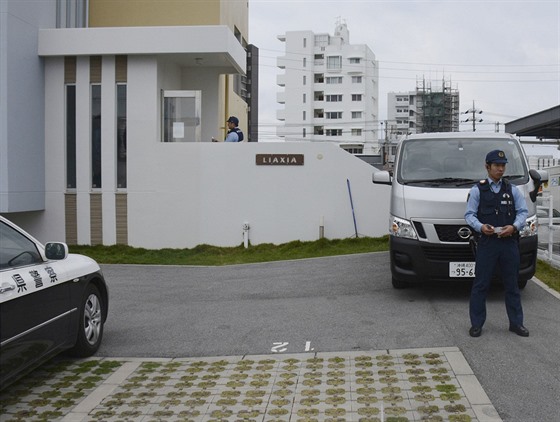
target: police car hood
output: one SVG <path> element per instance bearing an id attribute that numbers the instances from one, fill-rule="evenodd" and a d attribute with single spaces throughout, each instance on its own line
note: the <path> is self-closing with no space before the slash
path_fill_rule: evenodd
<path id="1" fill-rule="evenodd" d="M 78 278 L 84 276 L 97 272 L 101 272 L 100 268 L 96 261 L 86 256 L 77 254 L 69 254 L 67 258 L 63 261 L 64 263 L 64 270 L 68 279 Z"/>

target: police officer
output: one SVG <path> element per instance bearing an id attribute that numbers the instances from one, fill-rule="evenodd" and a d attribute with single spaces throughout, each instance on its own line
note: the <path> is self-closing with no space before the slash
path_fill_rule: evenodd
<path id="1" fill-rule="evenodd" d="M 244 138 L 244 134 L 238 127 L 239 123 L 239 119 L 234 116 L 230 116 L 226 122 L 227 128 L 228 126 L 228 131 L 224 142 L 243 142 Z M 219 141 L 212 137 L 212 142 L 217 142 Z"/>
<path id="2" fill-rule="evenodd" d="M 505 290 L 506 309 L 509 320 L 509 330 L 523 337 L 529 337 L 529 332 L 523 325 L 523 314 L 518 283 L 518 273 L 520 259 L 518 245 L 518 232 L 523 229 L 528 213 L 525 199 L 520 190 L 506 179 L 502 179 L 506 168 L 507 158 L 502 150 L 494 150 L 487 153 L 486 160 L 487 179 L 482 180 L 473 187 L 469 194 L 465 216 L 467 223 L 477 232 L 481 234 L 478 243 L 476 258 L 475 278 L 472 288 L 469 307 L 471 324 L 469 334 L 473 337 L 480 337 L 486 317 L 486 298 L 495 269 L 499 270 Z"/>

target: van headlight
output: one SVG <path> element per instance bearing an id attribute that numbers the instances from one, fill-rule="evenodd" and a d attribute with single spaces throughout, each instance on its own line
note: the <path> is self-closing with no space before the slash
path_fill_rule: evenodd
<path id="1" fill-rule="evenodd" d="M 404 238 L 417 239 L 416 232 L 411 222 L 407 220 L 396 217 L 391 217 L 389 230 L 391 235 Z"/>
<path id="2" fill-rule="evenodd" d="M 535 215 L 532 216 L 526 219 L 526 222 L 524 227 L 520 232 L 520 237 L 525 237 L 534 236 L 538 234 L 538 231 L 537 216 Z"/>

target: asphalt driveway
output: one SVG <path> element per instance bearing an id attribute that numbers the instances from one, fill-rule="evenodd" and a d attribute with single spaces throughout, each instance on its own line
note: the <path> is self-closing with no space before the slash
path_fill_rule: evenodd
<path id="1" fill-rule="evenodd" d="M 337 257 L 222 267 L 180 267 L 107 265 L 102 268 L 110 284 L 112 301 L 103 344 L 98 353 L 99 357 L 163 357 L 168 358 L 330 352 L 446 347 L 459 347 L 504 422 L 555 421 L 560 413 L 560 367 L 557 354 L 560 349 L 560 300 L 531 281 L 522 294 L 526 325 L 532 335 L 527 339 L 509 333 L 502 292 L 499 288 L 493 290 L 488 301 L 488 319 L 481 338 L 469 338 L 468 302 L 469 286 L 461 283 L 432 285 L 396 291 L 391 286 L 387 252 Z"/>

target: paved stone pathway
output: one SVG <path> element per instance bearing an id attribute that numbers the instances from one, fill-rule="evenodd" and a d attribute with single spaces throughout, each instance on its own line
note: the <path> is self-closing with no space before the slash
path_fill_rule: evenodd
<path id="1" fill-rule="evenodd" d="M 228 357 L 174 359 L 96 358 L 85 360 L 56 360 L 38 370 L 0 394 L 0 420 L 4 422 L 21 421 L 106 422 L 127 421 L 141 422 L 162 421 L 324 421 L 401 422 L 410 421 L 493 422 L 501 420 L 459 349 L 448 347 L 444 348 L 289 354 L 255 355 Z"/>

